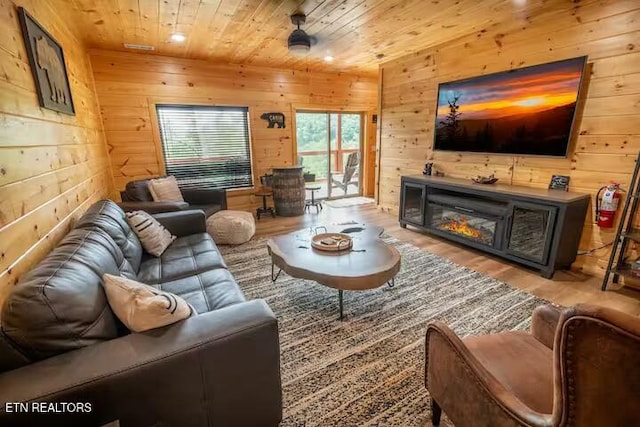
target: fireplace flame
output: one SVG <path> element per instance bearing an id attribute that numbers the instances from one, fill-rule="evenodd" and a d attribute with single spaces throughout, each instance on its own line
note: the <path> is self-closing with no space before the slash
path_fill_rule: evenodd
<path id="1" fill-rule="evenodd" d="M 439 228 L 469 237 L 476 238 L 481 238 L 481 231 L 469 225 L 466 217 L 461 216 L 459 220 L 454 219 L 450 219 L 446 222 L 440 225 Z"/>

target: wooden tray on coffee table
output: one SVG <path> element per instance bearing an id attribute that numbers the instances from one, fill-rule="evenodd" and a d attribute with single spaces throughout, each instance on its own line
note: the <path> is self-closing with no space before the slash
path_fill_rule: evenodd
<path id="1" fill-rule="evenodd" d="M 311 245 L 316 249 L 324 251 L 338 252 L 351 249 L 353 245 L 353 240 L 348 234 L 340 233 L 320 233 L 322 234 L 317 234 L 311 238 Z"/>

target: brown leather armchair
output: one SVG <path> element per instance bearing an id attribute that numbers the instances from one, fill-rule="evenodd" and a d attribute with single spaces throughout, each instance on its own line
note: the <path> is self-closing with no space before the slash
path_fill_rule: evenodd
<path id="1" fill-rule="evenodd" d="M 640 426 L 640 405 L 637 400 L 640 395 L 640 318 L 611 309 L 587 305 L 579 305 L 561 311 L 547 304 L 534 310 L 530 333 L 517 331 L 470 337 L 461 339 L 441 321 L 429 325 L 426 335 L 426 359 L 425 384 L 431 396 L 433 426 L 439 425 L 442 408 L 457 427 L 548 426 Z"/>

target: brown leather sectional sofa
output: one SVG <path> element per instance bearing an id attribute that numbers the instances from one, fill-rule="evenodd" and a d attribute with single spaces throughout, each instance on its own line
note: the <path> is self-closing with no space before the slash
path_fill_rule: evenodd
<path id="1" fill-rule="evenodd" d="M 278 330 L 277 320 L 265 302 L 260 300 L 247 301 L 226 266 L 214 242 L 205 230 L 205 217 L 203 211 L 193 210 L 158 214 L 157 219 L 178 237 L 159 259 L 144 253 L 139 241 L 126 222 L 123 211 L 112 201 L 100 201 L 89 208 L 59 245 L 15 286 L 2 309 L 0 327 L 0 425 L 14 426 L 101 425 L 118 419 L 121 426 L 276 426 L 282 415 Z M 199 314 L 176 324 L 143 333 L 129 333 L 111 311 L 101 284 L 103 273 L 120 274 L 177 294 L 193 305 Z M 35 412 L 35 408 L 61 409 L 63 404 L 83 402 L 82 411 L 49 412 Z M 26 413 L 16 403 L 54 403 L 48 407 L 32 405 Z"/>

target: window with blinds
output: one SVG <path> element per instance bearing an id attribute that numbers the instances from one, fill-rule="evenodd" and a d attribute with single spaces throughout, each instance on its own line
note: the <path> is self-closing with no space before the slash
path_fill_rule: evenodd
<path id="1" fill-rule="evenodd" d="M 182 188 L 222 188 L 226 189 L 252 187 L 252 178 L 248 116 L 248 107 L 227 107 L 176 105 L 156 105 L 167 175 L 174 175 Z"/>

